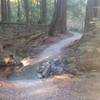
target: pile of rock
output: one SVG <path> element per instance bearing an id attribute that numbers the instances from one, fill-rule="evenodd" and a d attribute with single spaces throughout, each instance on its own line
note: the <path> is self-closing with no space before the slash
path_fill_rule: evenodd
<path id="1" fill-rule="evenodd" d="M 61 60 L 57 58 L 55 59 L 46 61 L 41 64 L 40 65 L 37 71 L 38 73 L 39 78 L 44 78 L 48 77 L 52 75 L 59 75 L 64 73 L 64 65 L 61 61 Z"/>

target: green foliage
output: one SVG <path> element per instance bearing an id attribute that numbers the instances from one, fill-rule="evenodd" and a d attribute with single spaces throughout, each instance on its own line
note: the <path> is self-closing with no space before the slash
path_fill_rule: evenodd
<path id="1" fill-rule="evenodd" d="M 85 11 L 86 1 L 84 0 L 69 0 L 67 6 L 68 4 L 68 14 L 69 14 L 77 18 L 81 16 L 82 14 L 83 16 Z"/>
<path id="2" fill-rule="evenodd" d="M 68 23 L 68 27 L 73 29 L 73 27 L 75 31 L 76 29 L 76 31 L 81 30 L 84 24 L 85 13 L 86 1 L 88 0 L 68 0 L 67 5 L 67 9 Z M 29 14 L 30 22 L 35 24 L 39 21 L 40 17 L 40 4 L 39 0 L 28 0 L 29 4 L 29 10 L 30 10 Z M 47 0 L 47 23 L 50 24 L 51 22 L 52 17 L 54 12 L 55 6 L 55 0 Z M 13 22 L 17 22 L 18 20 L 18 1 L 17 0 L 9 2 L 11 3 L 11 21 Z M 25 12 L 24 7 L 23 0 L 19 0 L 20 4 L 20 22 L 25 22 Z"/>
<path id="3" fill-rule="evenodd" d="M 54 11 L 54 0 L 47 0 L 47 4 L 48 10 L 47 14 L 48 20 L 49 25 L 50 23 L 51 22 Z"/>
<path id="4" fill-rule="evenodd" d="M 69 28 L 74 28 L 75 30 L 79 30 L 79 31 L 82 30 L 84 24 L 84 19 L 85 19 L 86 2 L 87 0 L 68 0 L 68 4 L 67 4 L 68 7 L 67 8 L 68 8 L 67 13 L 68 13 L 68 20 L 69 20 L 68 26 L 69 25 Z M 76 25 L 76 23 L 78 24 Z M 71 19 L 71 22 L 70 22 Z M 72 24 L 71 23 L 72 23 Z M 74 24 L 75 23 L 75 24 Z M 71 24 L 71 25 L 70 24 Z"/>
<path id="5" fill-rule="evenodd" d="M 34 23 L 37 23 L 39 21 L 40 17 L 40 3 L 34 4 L 36 3 L 32 4 L 32 10 L 31 8 L 32 12 L 32 17 L 34 18 L 32 18 Z"/>
<path id="6" fill-rule="evenodd" d="M 40 4 L 39 0 L 29 0 L 29 4 L 30 14 L 30 18 L 31 22 L 36 23 L 39 21 L 40 17 Z M 12 3 L 11 1 L 11 18 L 12 16 L 11 20 L 12 22 L 16 22 L 18 19 L 17 12 L 18 14 L 18 7 L 17 9 L 18 5 L 18 2 L 17 1 L 13 1 Z M 54 0 L 47 0 L 47 13 L 48 23 L 50 23 L 54 12 Z M 20 14 L 21 18 L 21 22 L 25 22 L 25 17 L 24 6 L 22 0 L 20 0 L 20 12 L 21 16 Z"/>

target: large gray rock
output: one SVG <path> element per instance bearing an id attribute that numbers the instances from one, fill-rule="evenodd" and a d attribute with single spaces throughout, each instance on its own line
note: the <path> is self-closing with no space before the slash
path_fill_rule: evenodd
<path id="1" fill-rule="evenodd" d="M 51 72 L 51 64 L 48 62 L 44 62 L 43 64 L 39 66 L 38 73 L 40 74 L 39 77 L 49 77 Z"/>
<path id="2" fill-rule="evenodd" d="M 50 60 L 45 62 L 41 65 L 39 67 L 38 72 L 40 75 L 38 76 L 43 77 L 48 77 L 52 75 L 58 75 L 63 73 L 64 71 L 64 64 L 60 61 L 62 60 L 60 60 L 56 58 L 57 59 Z"/>
<path id="3" fill-rule="evenodd" d="M 51 70 L 54 75 L 57 74 L 62 74 L 64 72 L 63 68 L 64 66 L 62 62 L 58 59 L 54 59 L 52 62 L 51 66 L 52 64 L 51 69 Z"/>

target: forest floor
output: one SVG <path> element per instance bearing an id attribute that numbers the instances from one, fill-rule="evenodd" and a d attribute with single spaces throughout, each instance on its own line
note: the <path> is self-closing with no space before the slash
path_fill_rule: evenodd
<path id="1" fill-rule="evenodd" d="M 17 36 L 19 37 L 17 37 L 14 33 L 13 37 L 11 34 L 12 37 L 8 36 L 10 37 L 7 37 L 6 41 L 1 39 L 0 42 L 0 60 L 4 59 L 2 58 L 8 56 L 9 54 L 13 54 L 18 60 L 19 61 L 23 60 L 25 57 L 26 59 L 32 57 L 33 61 L 35 57 L 36 58 L 39 53 L 41 54 L 41 52 L 50 46 L 58 42 L 71 36 L 73 35 L 71 34 L 59 34 L 49 37 L 45 34 L 40 35 L 38 34 L 40 33 L 36 34 L 36 36 L 33 34 L 32 34 L 28 36 L 25 34 L 20 36 L 22 37 Z M 30 68 L 27 68 L 27 72 L 25 68 L 25 71 L 22 73 L 20 73 L 20 70 L 17 74 L 15 73 L 12 77 L 12 78 L 19 79 L 30 79 L 30 76 L 32 79 L 32 76 L 34 80 L 34 78 L 38 78 L 36 76 L 36 68 L 35 66 L 35 70 L 33 66 L 30 66 Z M 8 71 L 9 70 L 11 70 L 9 69 L 6 71 L 4 71 L 0 70 L 0 75 L 3 76 L 7 76 L 5 75 L 9 73 L 12 74 L 12 71 Z M 4 46 L 4 49 L 2 49 L 2 46 Z M 45 53 L 49 54 L 48 52 Z M 50 49 L 49 53 L 51 51 Z M 41 59 L 43 59 L 42 57 Z M 33 73 L 35 74 L 32 74 Z"/>
<path id="2" fill-rule="evenodd" d="M 68 36 L 72 35 L 70 34 L 59 34 L 49 37 L 48 36 L 48 35 L 44 33 L 39 32 L 37 33 L 33 33 L 35 34 L 30 33 L 26 33 L 19 35 L 15 34 L 17 33 L 13 34 L 10 33 L 10 36 L 9 34 L 5 34 L 5 36 L 0 37 L 0 59 L 3 55 L 4 56 L 11 54 L 22 57 L 32 56 L 36 55 L 40 52 L 46 48 L 50 45 L 59 41 L 67 37 Z"/>
<path id="3" fill-rule="evenodd" d="M 78 44 L 77 46 L 77 44 L 73 47 L 73 49 L 74 47 L 73 52 L 71 52 L 69 53 L 73 55 L 69 56 L 69 60 L 71 61 L 72 66 L 74 66 L 79 70 L 85 72 L 95 71 L 96 73 L 96 71 L 100 72 L 100 32 L 99 34 L 100 30 L 98 29 L 94 30 L 96 31 L 85 33 L 84 37 L 82 38 Z M 76 46 L 78 47 L 75 47 Z"/>
<path id="4" fill-rule="evenodd" d="M 41 100 L 39 99 L 44 100 L 100 100 L 100 82 L 99 77 L 100 79 L 100 73 L 84 73 L 86 74 L 78 77 L 77 77 L 70 75 L 68 75 L 56 76 L 52 78 L 40 80 L 27 80 L 13 81 L 1 80 L 0 83 L 0 100 Z"/>
<path id="5" fill-rule="evenodd" d="M 45 100 L 100 100 L 100 82 L 99 77 L 100 79 L 100 73 L 93 70 L 94 71 L 83 73 L 83 74 L 79 76 L 75 76 L 68 74 L 63 75 L 59 76 L 55 76 L 47 79 L 36 80 L 32 79 L 24 80 L 8 80 L 0 79 L 0 99 L 3 100 L 40 100 L 38 99 Z"/>

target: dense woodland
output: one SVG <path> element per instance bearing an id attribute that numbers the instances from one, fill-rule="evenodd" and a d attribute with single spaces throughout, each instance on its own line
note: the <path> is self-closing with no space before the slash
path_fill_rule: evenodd
<path id="1" fill-rule="evenodd" d="M 54 18 L 54 12 L 56 16 L 56 12 L 57 14 L 56 8 L 59 12 L 60 15 L 60 10 L 58 9 L 64 9 L 61 11 L 67 14 L 67 11 L 68 13 L 68 15 L 67 16 L 62 13 L 63 17 L 63 18 L 68 17 L 67 19 L 75 21 L 76 20 L 82 20 L 82 21 L 84 20 L 85 12 L 86 1 L 82 0 L 81 1 L 79 0 L 72 1 L 72 0 L 65 1 L 61 1 L 61 3 L 56 0 L 27 0 L 29 1 L 25 0 L 1 0 L 1 23 L 10 24 L 10 23 L 19 24 L 17 23 L 22 24 L 44 24 L 49 25 L 51 23 L 52 19 L 53 16 Z M 59 6 L 63 5 L 64 8 L 61 8 L 57 9 L 58 4 Z M 64 7 L 64 4 L 68 5 Z M 75 8 L 75 9 L 72 8 L 76 7 Z M 66 9 L 68 8 L 68 11 Z M 57 15 L 57 16 L 61 17 L 58 15 Z M 66 11 L 63 10 L 65 9 Z M 57 6 L 56 4 L 57 3 Z"/>
<path id="2" fill-rule="evenodd" d="M 12 93 L 9 95 L 8 91 L 17 91 L 20 95 L 19 91 L 20 87 L 21 87 L 22 91 L 29 91 L 25 92 L 27 97 L 29 98 L 24 100 L 37 100 L 41 99 L 42 100 L 100 100 L 100 95 L 99 91 L 96 91 L 97 88 L 100 89 L 100 82 L 98 78 L 100 73 L 100 32 L 100 0 L 0 0 L 0 81 L 0 87 L 5 90 L 7 90 L 8 96 L 5 96 L 5 91 L 0 91 L 0 95 L 3 99 L 0 98 L 0 100 L 23 100 L 25 96 L 21 96 L 15 99 L 5 99 L 5 97 L 10 98 L 17 94 Z M 4 82 L 4 80 L 8 80 L 7 82 L 14 80 L 19 81 L 14 83 L 9 84 Z M 34 79 L 46 79 L 43 83 L 36 81 L 33 82 Z M 1 82 L 7 84 L 6 89 L 2 88 Z M 61 91 L 56 93 L 58 97 L 54 96 L 54 91 Z M 36 89 L 37 92 L 33 92 L 30 87 Z M 70 95 L 67 93 L 70 93 L 72 99 L 64 95 Z M 27 80 L 30 80 L 31 85 L 29 85 Z M 31 99 L 29 92 L 31 93 L 33 99 Z M 13 84 L 16 87 L 10 88 Z M 50 94 L 50 97 L 43 98 Z M 90 88 L 92 83 L 94 88 Z M 66 89 L 66 87 L 71 87 L 71 89 Z M 82 96 L 81 91 L 85 93 Z M 87 91 L 90 93 L 87 97 Z M 79 99 L 85 97 L 87 99 Z M 73 90 L 75 93 L 75 99 L 74 95 Z M 68 82 L 68 85 L 64 84 Z M 22 81 L 24 83 L 19 83 Z M 76 91 L 77 89 L 80 93 Z M 25 87 L 31 86 L 28 88 Z M 26 86 L 22 86 L 23 84 Z M 46 84 L 45 86 L 42 84 Z M 76 95 L 78 96 L 76 99 Z M 97 82 L 96 84 L 95 79 Z"/>
<path id="3" fill-rule="evenodd" d="M 16 52 L 21 53 L 26 50 L 28 49 L 26 48 L 32 48 L 30 47 L 31 43 L 30 43 L 32 40 L 34 45 L 34 37 L 38 38 L 38 36 L 41 37 L 40 35 L 41 35 L 45 38 L 43 39 L 44 41 L 46 37 L 56 35 L 60 33 L 62 34 L 66 34 L 67 32 L 67 30 L 72 30 L 76 31 L 81 32 L 84 30 L 85 9 L 86 5 L 86 1 L 82 0 L 75 0 L 74 2 L 71 0 L 66 1 L 66 0 L 44 0 L 1 0 L 1 12 L 0 16 L 1 20 L 0 22 L 1 42 L 1 50 L 2 48 L 3 44 L 5 48 L 6 45 L 14 45 L 14 50 L 10 50 L 11 53 L 13 51 L 15 56 Z M 16 44 L 17 42 L 18 41 L 22 42 L 20 44 Z M 25 50 L 21 50 L 24 48 L 22 47 L 25 47 Z M 29 46 L 27 45 L 25 44 L 29 44 Z M 12 41 L 13 43 L 13 44 L 11 43 Z M 26 53 L 28 51 L 24 52 Z M 29 38 L 26 37 L 28 36 Z M 7 46 L 6 48 L 8 49 Z M 9 53 L 9 50 L 7 50 L 8 51 Z M 74 8 L 75 6 L 75 10 Z M 14 40 L 16 41 L 13 41 Z"/>

